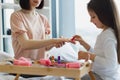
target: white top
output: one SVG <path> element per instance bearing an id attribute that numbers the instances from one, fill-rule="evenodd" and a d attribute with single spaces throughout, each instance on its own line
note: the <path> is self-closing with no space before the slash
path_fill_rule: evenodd
<path id="1" fill-rule="evenodd" d="M 119 80 L 117 74 L 118 74 L 117 71 L 118 67 L 117 52 L 116 48 L 117 46 L 117 42 L 116 38 L 114 34 L 114 31 L 110 28 L 108 28 L 108 29 L 100 33 L 102 34 L 98 35 L 94 49 L 94 52 L 96 55 L 93 65 L 92 70 L 93 68 L 93 71 L 99 75 L 100 75 L 103 80 Z"/>

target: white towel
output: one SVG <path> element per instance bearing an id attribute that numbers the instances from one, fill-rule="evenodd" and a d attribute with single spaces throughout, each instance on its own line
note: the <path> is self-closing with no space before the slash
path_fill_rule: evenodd
<path id="1" fill-rule="evenodd" d="M 10 54 L 2 51 L 0 51 L 0 62 L 6 60 L 10 60 L 15 59 L 13 57 L 9 55 Z"/>

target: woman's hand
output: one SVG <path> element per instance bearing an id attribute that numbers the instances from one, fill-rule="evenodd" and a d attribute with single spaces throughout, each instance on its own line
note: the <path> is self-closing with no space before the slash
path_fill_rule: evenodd
<path id="1" fill-rule="evenodd" d="M 67 38 L 56 38 L 56 41 L 54 45 L 56 48 L 62 47 L 65 43 L 66 42 L 70 42 L 71 40 Z"/>
<path id="2" fill-rule="evenodd" d="M 54 47 L 58 48 L 63 46 L 66 42 L 70 42 L 71 40 L 67 38 L 53 38 L 52 37 L 51 42 L 53 44 L 46 46 L 46 51 L 47 51 Z"/>
<path id="3" fill-rule="evenodd" d="M 58 48 L 63 46 L 65 43 L 65 42 L 69 42 L 69 39 L 68 39 L 63 38 L 65 39 L 60 38 L 56 39 L 58 38 L 54 39 L 53 40 L 57 41 L 55 43 L 46 47 L 46 51 L 47 51 L 54 47 Z"/>
<path id="4" fill-rule="evenodd" d="M 60 42 L 53 45 L 57 48 L 61 47 L 66 43 L 64 42 Z"/>

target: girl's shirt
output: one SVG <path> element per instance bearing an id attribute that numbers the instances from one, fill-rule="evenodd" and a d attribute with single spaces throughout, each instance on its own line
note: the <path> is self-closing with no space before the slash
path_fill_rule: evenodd
<path id="1" fill-rule="evenodd" d="M 102 80 L 118 80 L 115 78 L 117 78 L 116 74 L 117 75 L 118 64 L 117 55 L 117 42 L 116 38 L 114 34 L 114 31 L 110 28 L 109 28 L 104 31 L 100 33 L 102 34 L 98 35 L 96 43 L 94 48 L 94 52 L 96 55 L 93 65 L 93 71 L 99 75 L 102 76 L 100 77 L 104 79 Z"/>
<path id="2" fill-rule="evenodd" d="M 25 13 L 24 14 L 22 10 L 20 10 L 15 12 L 11 15 L 11 23 L 12 39 L 12 43 L 15 55 L 16 60 L 17 59 L 21 57 L 24 57 L 29 58 L 34 60 L 38 59 L 37 60 L 44 57 L 45 48 L 36 49 L 30 50 L 23 50 L 21 45 L 19 43 L 17 39 L 18 36 L 24 33 L 26 33 L 29 39 L 36 40 L 40 40 L 45 39 L 45 30 L 48 28 L 50 28 L 48 21 L 46 17 L 42 15 L 37 13 L 36 11 L 35 13 L 34 17 L 35 16 L 33 20 L 30 20 L 29 15 L 28 17 Z"/>

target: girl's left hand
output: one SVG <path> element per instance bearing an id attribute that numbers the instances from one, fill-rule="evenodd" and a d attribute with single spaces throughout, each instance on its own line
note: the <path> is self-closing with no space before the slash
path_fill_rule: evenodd
<path id="1" fill-rule="evenodd" d="M 83 51 L 79 51 L 78 54 L 78 60 L 83 59 L 85 59 L 87 61 L 88 60 L 92 60 L 94 63 L 94 60 L 96 56 L 97 55 L 87 52 Z"/>
<path id="2" fill-rule="evenodd" d="M 89 60 L 87 59 L 91 57 L 89 56 L 90 54 L 90 53 L 83 51 L 79 51 L 78 54 L 78 60 L 82 59 Z"/>

